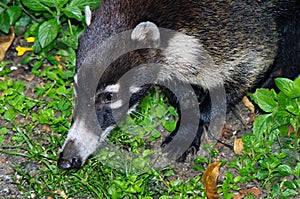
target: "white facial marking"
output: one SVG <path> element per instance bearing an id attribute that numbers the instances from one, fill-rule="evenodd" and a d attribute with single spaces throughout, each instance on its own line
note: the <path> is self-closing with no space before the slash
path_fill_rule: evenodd
<path id="1" fill-rule="evenodd" d="M 120 84 L 118 83 L 113 85 L 108 85 L 104 90 L 104 92 L 111 92 L 115 93 L 119 92 L 120 86 Z"/>
<path id="2" fill-rule="evenodd" d="M 95 152 L 98 147 L 99 143 L 99 136 L 98 136 L 91 132 L 91 130 L 87 128 L 84 121 L 79 120 L 75 120 L 68 133 L 67 138 L 62 148 L 63 149 L 68 141 L 72 141 L 77 148 L 79 155 L 84 163 L 88 156 Z"/>
<path id="3" fill-rule="evenodd" d="M 133 85 L 132 87 L 131 85 L 129 89 L 130 93 L 135 93 L 139 91 L 140 89 L 141 91 L 141 88 Z"/>
<path id="4" fill-rule="evenodd" d="M 122 100 L 118 100 L 110 104 L 109 105 L 110 108 L 115 109 L 122 107 L 123 103 Z"/>
<path id="5" fill-rule="evenodd" d="M 77 84 L 78 78 L 77 77 L 77 73 L 74 77 L 74 84 Z M 74 96 L 77 97 L 77 93 L 75 87 L 74 88 Z"/>
<path id="6" fill-rule="evenodd" d="M 78 79 L 77 74 L 75 74 L 74 79 L 74 81 L 77 85 Z"/>

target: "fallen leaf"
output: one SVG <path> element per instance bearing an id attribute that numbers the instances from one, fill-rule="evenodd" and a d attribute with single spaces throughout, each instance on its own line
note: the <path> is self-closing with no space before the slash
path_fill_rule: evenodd
<path id="1" fill-rule="evenodd" d="M 60 61 L 61 60 L 61 56 L 57 55 L 55 55 L 55 59 L 58 61 Z"/>
<path id="2" fill-rule="evenodd" d="M 29 43 L 33 43 L 35 40 L 35 38 L 33 37 L 30 37 L 26 38 L 26 41 Z"/>
<path id="3" fill-rule="evenodd" d="M 0 61 L 2 61 L 4 59 L 6 52 L 11 45 L 15 37 L 13 26 L 11 26 L 10 29 L 10 34 L 6 36 L 1 36 L 0 39 Z"/>
<path id="4" fill-rule="evenodd" d="M 49 125 L 45 124 L 42 126 L 42 129 L 48 131 L 46 132 L 51 132 L 51 129 Z"/>
<path id="5" fill-rule="evenodd" d="M 27 81 L 30 82 L 34 79 L 35 76 L 33 74 L 31 77 L 27 78 Z"/>
<path id="6" fill-rule="evenodd" d="M 221 162 L 217 162 L 210 164 L 204 173 L 202 177 L 202 181 L 204 184 L 204 189 L 208 199 L 216 199 L 220 198 L 219 194 L 217 192 L 217 181 L 220 174 L 220 170 Z"/>
<path id="7" fill-rule="evenodd" d="M 17 55 L 20 56 L 24 55 L 27 51 L 33 51 L 33 47 L 25 47 L 17 46 L 16 49 L 18 53 Z"/>
<path id="8" fill-rule="evenodd" d="M 255 187 L 252 188 L 243 190 L 240 190 L 240 193 L 247 195 L 250 193 L 251 193 L 255 196 L 257 197 L 258 196 L 262 193 L 261 190 Z"/>
<path id="9" fill-rule="evenodd" d="M 243 104 L 249 109 L 251 113 L 254 113 L 255 112 L 255 108 L 253 104 L 248 98 L 249 97 L 244 96 L 242 100 Z"/>
<path id="10" fill-rule="evenodd" d="M 239 139 L 235 139 L 234 144 L 234 148 L 233 146 L 234 150 L 234 153 L 238 155 L 243 155 L 242 149 L 243 151 L 244 147 L 244 144 L 242 140 L 242 138 L 237 138 Z"/>
<path id="11" fill-rule="evenodd" d="M 52 193 L 57 194 L 59 194 L 63 199 L 67 199 L 68 198 L 64 191 L 58 190 L 57 190 Z"/>
<path id="12" fill-rule="evenodd" d="M 232 199 L 241 199 L 245 198 L 245 195 L 243 194 L 234 194 Z"/>

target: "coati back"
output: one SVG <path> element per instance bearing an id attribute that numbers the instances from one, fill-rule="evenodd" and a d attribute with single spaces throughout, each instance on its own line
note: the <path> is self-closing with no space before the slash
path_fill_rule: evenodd
<path id="1" fill-rule="evenodd" d="M 226 93 L 224 100 L 228 106 L 233 106 L 245 94 L 267 78 L 266 86 L 272 81 L 273 76 L 268 77 L 273 68 L 277 71 L 282 69 L 281 61 L 282 57 L 277 54 L 283 50 L 286 43 L 282 42 L 286 24 L 299 26 L 299 22 L 290 22 L 298 17 L 278 23 L 283 15 L 291 10 L 290 16 L 295 16 L 299 8 L 299 3 L 295 1 L 270 1 L 226 0 L 219 1 L 173 0 L 162 1 L 158 0 L 126 0 L 103 0 L 99 9 L 93 12 L 92 23 L 80 38 L 77 56 L 77 73 L 79 74 L 89 66 L 93 65 L 95 69 L 104 71 L 97 79 L 97 89 L 92 97 L 100 127 L 100 133 L 93 131 L 84 117 L 75 115 L 74 122 L 70 130 L 58 162 L 59 168 L 67 169 L 81 167 L 87 157 L 96 151 L 100 147 L 111 130 L 116 124 L 116 115 L 123 115 L 121 109 L 125 107 L 128 113 L 133 110 L 156 80 L 150 84 L 140 85 L 130 80 L 126 88 L 120 80 L 124 74 L 142 65 L 157 63 L 161 66 L 155 77 L 159 82 L 167 82 L 178 81 L 182 83 L 191 85 L 199 101 L 200 110 L 198 131 L 196 138 L 191 132 L 190 136 L 195 140 L 192 144 L 199 148 L 199 142 L 204 126 L 218 115 L 219 107 L 213 110 L 208 91 L 224 86 Z M 108 67 L 103 65 L 103 55 L 111 53 L 107 48 L 100 48 L 98 44 L 106 43 L 112 37 L 127 31 L 131 32 L 130 37 L 119 41 L 120 46 L 131 42 L 144 47 L 125 53 L 113 60 Z M 171 104 L 178 108 L 182 105 L 178 97 L 165 88 L 165 93 L 170 99 Z M 152 75 L 146 72 L 146 68 L 139 68 L 136 77 L 138 82 L 148 78 Z M 75 89 L 77 94 L 84 92 L 84 88 L 75 80 Z M 299 62 L 292 65 L 296 70 L 294 74 L 299 75 Z M 131 94 L 129 99 L 122 98 L 124 92 Z M 299 50 L 299 37 L 294 39 L 298 46 L 294 49 Z M 76 101 L 76 107 L 81 107 L 80 103 Z M 188 131 L 183 135 L 189 135 Z M 177 133 L 178 127 L 173 134 Z M 117 51 L 118 46 L 114 46 Z M 299 34 L 296 30 L 295 35 Z"/>

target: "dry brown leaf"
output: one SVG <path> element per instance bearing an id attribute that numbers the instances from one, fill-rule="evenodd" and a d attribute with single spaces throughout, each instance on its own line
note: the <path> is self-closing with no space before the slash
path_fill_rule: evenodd
<path id="1" fill-rule="evenodd" d="M 251 193 L 255 196 L 257 197 L 258 196 L 262 193 L 261 190 L 255 187 L 252 188 L 243 190 L 240 190 L 240 193 L 247 195 L 250 193 Z"/>
<path id="2" fill-rule="evenodd" d="M 42 129 L 48 131 L 46 132 L 51 132 L 51 129 L 49 125 L 45 124 L 42 126 Z"/>
<path id="3" fill-rule="evenodd" d="M 253 104 L 248 98 L 249 97 L 244 96 L 242 100 L 243 104 L 249 109 L 251 113 L 254 113 L 255 112 L 255 108 Z"/>
<path id="4" fill-rule="evenodd" d="M 59 190 L 57 190 L 52 193 L 57 194 L 59 194 L 63 199 L 67 199 L 69 197 L 64 193 L 66 192 Z"/>
<path id="5" fill-rule="evenodd" d="M 35 75 L 30 76 L 32 77 L 27 78 L 27 81 L 30 82 L 34 79 Z"/>
<path id="6" fill-rule="evenodd" d="M 13 26 L 11 26 L 10 29 L 10 34 L 6 36 L 1 36 L 0 39 L 0 61 L 2 61 L 4 59 L 6 52 L 12 43 L 14 39 L 15 36 Z"/>
<path id="7" fill-rule="evenodd" d="M 237 138 L 236 140 L 235 138 L 234 145 L 234 153 L 238 155 L 243 155 L 242 149 L 243 151 L 244 147 L 244 144 L 242 140 L 242 138 Z"/>
<path id="8" fill-rule="evenodd" d="M 243 194 L 234 194 L 232 199 L 241 199 L 245 198 L 245 195 Z"/>
<path id="9" fill-rule="evenodd" d="M 204 184 L 205 193 L 206 193 L 208 199 L 216 199 L 220 198 L 219 194 L 217 192 L 217 181 L 220 174 L 220 170 L 221 162 L 216 162 L 211 164 L 210 164 L 204 173 L 202 177 L 202 181 Z"/>

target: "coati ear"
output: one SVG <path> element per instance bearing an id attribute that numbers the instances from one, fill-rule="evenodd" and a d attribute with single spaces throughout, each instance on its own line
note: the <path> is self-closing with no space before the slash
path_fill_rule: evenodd
<path id="1" fill-rule="evenodd" d="M 149 22 L 142 22 L 137 25 L 133 30 L 131 34 L 131 38 L 133 41 L 140 42 L 147 47 L 156 48 L 160 45 L 160 33 L 159 29 L 156 24 L 153 23 L 148 21 Z"/>
<path id="2" fill-rule="evenodd" d="M 87 26 L 89 26 L 91 24 L 92 18 L 92 13 L 89 6 L 85 6 L 85 21 Z"/>

